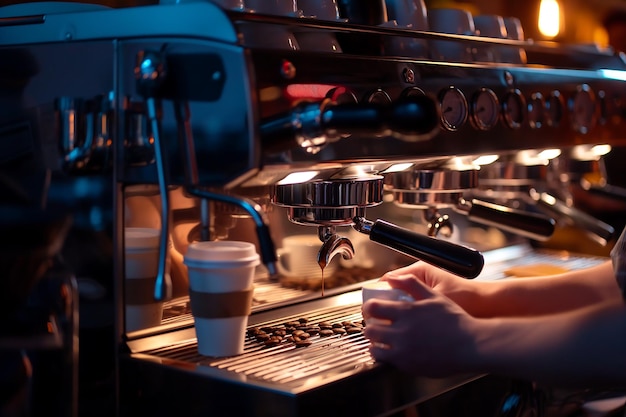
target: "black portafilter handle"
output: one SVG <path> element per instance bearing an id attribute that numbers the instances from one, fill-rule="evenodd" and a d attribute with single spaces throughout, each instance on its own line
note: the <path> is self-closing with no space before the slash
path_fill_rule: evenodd
<path id="1" fill-rule="evenodd" d="M 262 120 L 259 127 L 263 150 L 269 153 L 278 153 L 299 147 L 303 139 L 314 139 L 326 137 L 328 142 L 344 137 L 359 134 L 371 136 L 391 135 L 410 141 L 430 139 L 439 126 L 439 115 L 437 105 L 433 99 L 427 96 L 415 96 L 401 99 L 389 105 L 384 105 L 377 103 L 353 103 L 329 104 L 327 100 L 320 102 L 303 102 L 296 106 L 289 112 Z"/>
<path id="2" fill-rule="evenodd" d="M 492 226 L 521 236 L 540 241 L 544 241 L 550 238 L 553 234 L 555 230 L 555 220 L 548 216 L 540 214 L 512 208 L 496 204 L 474 199 L 470 202 L 462 200 L 455 209 L 464 212 L 467 216 L 469 220 L 485 225 Z"/>
<path id="3" fill-rule="evenodd" d="M 360 218 L 355 218 L 355 227 L 358 231 L 368 234 L 371 240 L 407 255 L 428 263 L 464 278 L 475 278 L 480 274 L 484 265 L 484 259 L 481 253 L 474 249 L 411 231 L 380 219 L 373 222 Z"/>

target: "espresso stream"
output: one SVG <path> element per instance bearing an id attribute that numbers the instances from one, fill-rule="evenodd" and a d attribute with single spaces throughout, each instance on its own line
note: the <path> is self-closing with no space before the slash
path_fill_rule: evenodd
<path id="1" fill-rule="evenodd" d="M 322 274 L 321 277 L 321 295 L 324 296 L 324 270 L 327 264 L 325 260 L 324 259 L 320 259 L 319 261 L 318 259 L 318 265 L 320 266 Z"/>

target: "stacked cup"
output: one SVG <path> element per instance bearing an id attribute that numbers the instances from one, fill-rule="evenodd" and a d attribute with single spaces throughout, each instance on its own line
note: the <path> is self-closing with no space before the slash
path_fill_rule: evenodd
<path id="1" fill-rule="evenodd" d="M 253 288 L 253 280 L 256 266 L 260 264 L 260 258 L 254 245 L 248 242 L 232 241 L 207 241 L 190 243 L 183 262 L 188 267 L 190 300 L 198 344 L 198 352 L 203 355 L 215 357 L 233 356 L 243 353 L 246 327 L 252 304 Z"/>
<path id="2" fill-rule="evenodd" d="M 154 301 L 154 290 L 158 267 L 160 230 L 151 228 L 140 228 L 126 227 L 125 232 L 125 270 L 126 328 L 128 332 L 156 326 L 161 324 L 163 308 L 163 303 Z"/>

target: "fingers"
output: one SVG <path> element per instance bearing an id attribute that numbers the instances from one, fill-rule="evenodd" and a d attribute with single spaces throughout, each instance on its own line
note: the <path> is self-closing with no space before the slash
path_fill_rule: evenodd
<path id="1" fill-rule="evenodd" d="M 403 305 L 407 302 L 401 302 L 378 299 L 371 299 L 362 304 L 362 313 L 365 319 L 372 317 L 383 320 L 387 320 L 393 322 L 403 315 L 406 310 Z"/>
<path id="2" fill-rule="evenodd" d="M 389 276 L 387 280 L 390 286 L 393 288 L 399 289 L 409 294 L 416 300 L 426 299 L 434 297 L 435 295 L 434 291 L 428 286 L 420 280 L 410 275 L 401 275 L 399 276 Z"/>

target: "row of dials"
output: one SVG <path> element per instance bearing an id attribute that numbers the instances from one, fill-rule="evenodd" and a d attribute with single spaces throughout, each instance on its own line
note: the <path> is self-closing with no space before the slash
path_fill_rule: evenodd
<path id="1" fill-rule="evenodd" d="M 546 98 L 539 92 L 532 93 L 527 99 L 518 89 L 511 90 L 499 98 L 490 88 L 482 88 L 476 92 L 468 99 L 460 88 L 451 86 L 439 92 L 438 98 L 441 111 L 441 121 L 444 128 L 451 131 L 459 130 L 469 120 L 476 129 L 488 131 L 493 128 L 502 120 L 506 126 L 512 129 L 520 129 L 526 121 L 531 128 L 539 129 L 545 125 L 555 127 L 560 124 L 565 113 L 565 100 L 558 90 L 552 91 Z M 595 124 L 595 96 L 587 84 L 579 86 L 576 93 L 568 104 L 568 108 L 571 113 L 571 122 L 574 129 L 584 134 Z"/>

